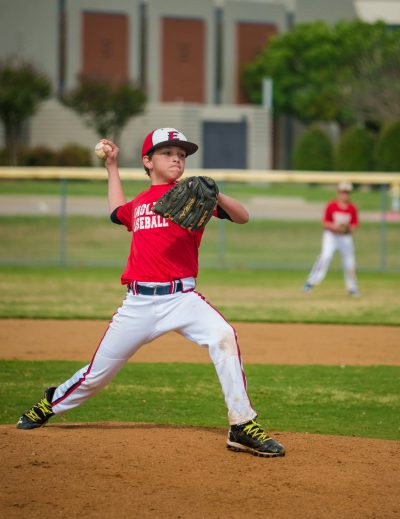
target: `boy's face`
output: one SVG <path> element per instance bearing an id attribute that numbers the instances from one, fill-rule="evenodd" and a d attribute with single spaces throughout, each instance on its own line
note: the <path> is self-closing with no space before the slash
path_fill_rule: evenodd
<path id="1" fill-rule="evenodd" d="M 155 150 L 151 158 L 151 159 L 146 155 L 143 159 L 144 166 L 150 170 L 150 176 L 152 184 L 160 184 L 173 183 L 179 179 L 184 172 L 186 153 L 185 149 L 175 146 L 165 146 Z"/>
<path id="2" fill-rule="evenodd" d="M 344 203 L 348 203 L 349 202 L 351 197 L 351 193 L 350 191 L 338 190 L 338 200 Z"/>

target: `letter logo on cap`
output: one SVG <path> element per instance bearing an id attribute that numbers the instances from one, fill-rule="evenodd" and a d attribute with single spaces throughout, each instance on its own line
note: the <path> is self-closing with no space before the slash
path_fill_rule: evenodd
<path id="1" fill-rule="evenodd" d="M 179 141 L 179 133 L 176 131 L 171 131 L 169 132 L 168 133 L 168 139 L 170 140 L 174 140 L 178 139 Z"/>

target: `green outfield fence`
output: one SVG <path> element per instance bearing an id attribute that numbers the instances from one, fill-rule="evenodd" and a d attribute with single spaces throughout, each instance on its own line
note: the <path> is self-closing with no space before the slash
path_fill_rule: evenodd
<path id="1" fill-rule="evenodd" d="M 250 209 L 251 222 L 243 226 L 213 219 L 208 225 L 202 243 L 200 261 L 203 267 L 255 269 L 277 269 L 308 270 L 319 252 L 321 239 L 321 219 L 325 202 L 335 197 L 336 182 L 349 181 L 355 185 L 353 200 L 359 206 L 361 226 L 354 235 L 358 269 L 377 271 L 400 271 L 400 209 L 399 205 L 400 173 L 334 173 L 322 172 L 211 170 L 187 170 L 186 175 L 209 175 L 217 181 L 222 192 L 240 199 Z M 5 265 L 124 266 L 129 250 L 130 238 L 124 228 L 111 224 L 108 216 L 106 174 L 104 168 L 14 168 L 2 167 L 0 171 L 0 263 Z M 120 168 L 120 172 L 128 199 L 147 188 L 149 181 L 142 170 Z M 340 268 L 340 258 L 336 257 L 333 264 L 334 270 Z"/>

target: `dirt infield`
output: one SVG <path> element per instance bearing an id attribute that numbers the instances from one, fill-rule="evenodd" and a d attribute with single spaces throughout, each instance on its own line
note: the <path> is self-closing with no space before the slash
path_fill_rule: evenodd
<path id="1" fill-rule="evenodd" d="M 46 428 L 33 431 L 21 431 L 12 426 L 0 426 L 2 461 L 0 465 L 2 516 L 12 518 L 66 517 L 113 518 L 242 518 L 248 515 L 276 519 L 366 518 L 371 519 L 400 518 L 399 490 L 400 486 L 400 442 L 304 434 L 274 432 L 274 436 L 285 444 L 288 456 L 269 460 L 231 452 L 225 448 L 226 430 L 122 423 L 50 424 Z M 244 324 L 236 324 L 245 363 L 265 363 L 366 365 L 377 364 L 400 365 L 399 328 L 384 327 Z M 106 322 L 2 320 L 0 324 L 0 359 L 49 359 L 88 360 L 107 326 Z M 174 333 L 143 348 L 134 359 L 143 362 L 209 362 L 206 350 L 194 346 Z"/>
<path id="2" fill-rule="evenodd" d="M 377 326 L 347 326 L 326 325 L 235 323 L 235 328 L 237 332 L 244 364 L 311 364 L 334 365 L 400 365 L 400 328 Z M 32 360 L 78 360 L 84 362 L 89 361 L 108 325 L 106 321 L 42 320 L 0 320 L 0 358 Z M 141 349 L 132 360 L 139 362 L 186 362 L 201 363 L 210 362 L 207 350 L 194 345 L 176 333 L 170 333 Z"/>

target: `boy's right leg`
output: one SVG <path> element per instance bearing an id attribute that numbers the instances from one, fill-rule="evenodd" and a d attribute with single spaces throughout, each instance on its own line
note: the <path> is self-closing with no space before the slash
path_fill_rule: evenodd
<path id="1" fill-rule="evenodd" d="M 91 363 L 76 372 L 73 376 L 57 387 L 46 390 L 43 398 L 24 413 L 16 426 L 21 429 L 31 429 L 43 426 L 51 416 L 63 413 L 81 404 L 104 388 L 116 375 L 131 356 L 144 344 L 154 339 L 158 335 L 154 331 L 154 322 L 152 309 L 147 307 L 149 303 L 149 298 L 141 298 L 128 294 L 122 306 L 113 317 L 92 359 Z"/>
<path id="2" fill-rule="evenodd" d="M 319 256 L 313 266 L 305 284 L 304 289 L 307 293 L 311 290 L 314 285 L 320 284 L 326 275 L 331 261 L 336 248 L 335 237 L 332 233 L 328 231 L 324 231 L 322 239 L 322 243 L 321 252 Z"/>

